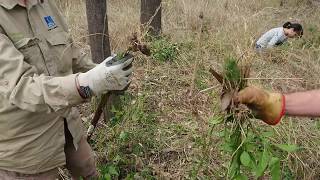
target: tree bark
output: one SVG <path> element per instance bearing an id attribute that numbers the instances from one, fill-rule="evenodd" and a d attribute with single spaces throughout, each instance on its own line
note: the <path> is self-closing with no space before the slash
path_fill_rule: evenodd
<path id="1" fill-rule="evenodd" d="M 88 28 L 90 40 L 91 54 L 93 62 L 97 63 L 101 63 L 103 60 L 111 55 L 110 45 L 109 38 L 108 29 L 107 6 L 107 0 L 86 0 L 86 10 L 87 14 Z M 119 97 L 114 94 L 106 95 L 101 97 L 100 103 L 96 112 L 103 111 L 105 121 L 109 120 L 114 115 L 111 111 L 114 101 L 119 101 Z M 98 118 L 100 120 L 100 114 Z"/>
<path id="2" fill-rule="evenodd" d="M 88 29 L 90 37 L 90 43 L 91 49 L 92 59 L 95 63 L 99 63 L 103 61 L 105 58 L 111 55 L 110 44 L 109 40 L 108 27 L 107 8 L 107 4 L 106 0 L 86 0 L 86 8 L 88 25 Z"/>
<path id="3" fill-rule="evenodd" d="M 160 34 L 161 32 L 161 0 L 141 0 L 141 10 L 140 21 L 142 25 L 142 30 L 145 31 L 149 32 L 150 34 L 155 36 Z"/>

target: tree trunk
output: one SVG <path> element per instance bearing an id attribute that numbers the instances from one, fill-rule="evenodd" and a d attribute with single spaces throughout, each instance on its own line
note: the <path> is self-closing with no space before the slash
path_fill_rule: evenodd
<path id="1" fill-rule="evenodd" d="M 87 14 L 88 28 L 90 40 L 90 45 L 91 49 L 92 59 L 95 63 L 101 63 L 103 60 L 111 55 L 110 45 L 109 38 L 108 29 L 107 6 L 107 0 L 86 0 L 86 10 Z M 114 115 L 111 111 L 114 101 L 119 101 L 119 97 L 113 94 L 109 96 L 101 96 L 107 98 L 105 99 L 102 98 L 100 103 L 104 103 L 101 101 L 105 101 L 105 107 L 101 110 L 103 111 L 105 121 L 109 120 Z"/>
<path id="2" fill-rule="evenodd" d="M 88 29 L 90 36 L 90 42 L 92 58 L 95 63 L 99 63 L 101 62 L 107 57 L 111 55 L 109 38 L 108 31 L 108 22 L 107 13 L 106 8 L 107 10 L 107 5 L 106 0 L 86 0 L 86 8 L 88 25 Z"/>
<path id="3" fill-rule="evenodd" d="M 161 32 L 161 0 L 141 0 L 141 10 L 140 21 L 142 25 L 142 30 L 145 31 L 149 32 L 150 34 L 155 36 L 160 34 Z"/>

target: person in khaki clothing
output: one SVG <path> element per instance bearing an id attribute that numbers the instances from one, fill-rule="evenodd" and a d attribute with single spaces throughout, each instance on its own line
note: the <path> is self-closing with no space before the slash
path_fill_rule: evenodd
<path id="1" fill-rule="evenodd" d="M 72 106 L 82 103 L 94 95 L 99 95 L 111 90 L 123 90 L 130 82 L 129 76 L 132 72 L 132 58 L 120 64 L 106 67 L 106 63 L 112 59 L 112 57 L 107 58 L 103 63 L 96 65 L 74 46 L 68 33 L 68 29 L 53 0 L 0 0 L 0 7 L 0 142 L 0 180 L 13 179 L 57 179 L 58 167 L 66 165 L 74 179 L 91 179 L 98 176 L 92 150 L 86 141 L 78 110 Z"/>

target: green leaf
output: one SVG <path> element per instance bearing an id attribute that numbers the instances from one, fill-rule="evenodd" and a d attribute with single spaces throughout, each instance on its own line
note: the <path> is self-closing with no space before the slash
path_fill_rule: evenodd
<path id="1" fill-rule="evenodd" d="M 290 153 L 295 152 L 301 149 L 301 147 L 296 146 L 298 145 L 286 144 L 275 144 L 275 146 L 284 151 L 286 151 Z"/>
<path id="2" fill-rule="evenodd" d="M 239 163 L 240 153 L 242 152 L 238 151 L 233 158 L 232 158 L 230 167 L 228 168 L 230 168 L 229 171 L 229 177 L 233 178 L 234 177 L 240 173 L 240 161 Z"/>
<path id="3" fill-rule="evenodd" d="M 268 165 L 269 156 L 269 152 L 267 150 L 266 146 L 264 146 L 264 149 L 260 159 L 259 160 L 258 165 L 256 171 L 256 177 L 261 177 L 264 173 Z"/>
<path id="4" fill-rule="evenodd" d="M 223 118 L 220 116 L 218 116 L 216 117 L 209 118 L 211 119 L 209 121 L 210 125 L 214 126 L 223 122 Z"/>
<path id="5" fill-rule="evenodd" d="M 226 80 L 232 83 L 239 83 L 241 79 L 241 74 L 239 68 L 237 64 L 237 60 L 235 58 L 231 57 L 227 58 L 224 65 L 225 75 Z"/>
<path id="6" fill-rule="evenodd" d="M 230 143 L 225 142 L 225 143 L 221 145 L 221 147 L 222 151 L 230 153 L 233 153 L 234 151 L 234 149 Z"/>
<path id="7" fill-rule="evenodd" d="M 270 173 L 272 177 L 272 180 L 279 180 L 281 179 L 280 164 L 280 159 L 276 157 L 272 157 L 270 163 L 269 162 Z"/>
<path id="8" fill-rule="evenodd" d="M 251 161 L 250 155 L 247 153 L 249 152 L 243 151 L 240 157 L 240 160 L 243 165 L 247 167 L 251 167 L 250 166 L 252 162 Z"/>
<path id="9" fill-rule="evenodd" d="M 246 143 L 245 146 L 245 150 L 246 148 L 247 152 L 252 152 L 256 151 L 257 147 L 256 144 L 250 143 Z"/>
<path id="10" fill-rule="evenodd" d="M 234 180 L 248 180 L 248 177 L 244 175 L 240 174 L 239 174 L 232 179 Z"/>
<path id="11" fill-rule="evenodd" d="M 110 174 L 105 174 L 104 176 L 104 180 L 112 180 L 112 178 Z"/>
<path id="12" fill-rule="evenodd" d="M 260 135 L 266 138 L 273 136 L 275 134 L 271 131 L 268 131 L 264 132 Z"/>
<path id="13" fill-rule="evenodd" d="M 248 131 L 246 135 L 245 142 L 246 143 L 255 143 L 256 142 L 255 139 L 255 134 L 254 134 L 250 131 Z"/>
<path id="14" fill-rule="evenodd" d="M 225 132 L 223 131 L 219 131 L 221 132 L 214 132 L 215 136 L 220 137 L 220 138 L 225 137 Z"/>
<path id="15" fill-rule="evenodd" d="M 108 169 L 108 171 L 110 175 L 114 175 L 118 176 L 119 175 L 118 172 L 114 166 L 109 166 Z"/>

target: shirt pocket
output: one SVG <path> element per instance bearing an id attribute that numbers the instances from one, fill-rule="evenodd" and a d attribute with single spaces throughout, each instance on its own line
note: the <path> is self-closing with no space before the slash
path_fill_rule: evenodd
<path id="1" fill-rule="evenodd" d="M 47 74 L 46 66 L 42 55 L 40 47 L 39 48 L 38 44 L 40 41 L 38 38 L 34 37 L 30 38 L 24 38 L 14 43 L 15 47 L 24 55 L 24 62 L 36 68 L 38 74 Z"/>
<path id="2" fill-rule="evenodd" d="M 56 31 L 52 30 L 53 32 L 48 33 L 45 37 L 45 38 L 48 42 L 48 46 L 49 46 L 48 50 L 48 54 L 47 56 L 48 60 L 52 62 L 56 65 L 57 69 L 57 73 L 59 73 L 55 75 L 65 75 L 72 74 L 72 43 L 71 39 L 68 34 L 68 33 L 61 30 Z"/>

